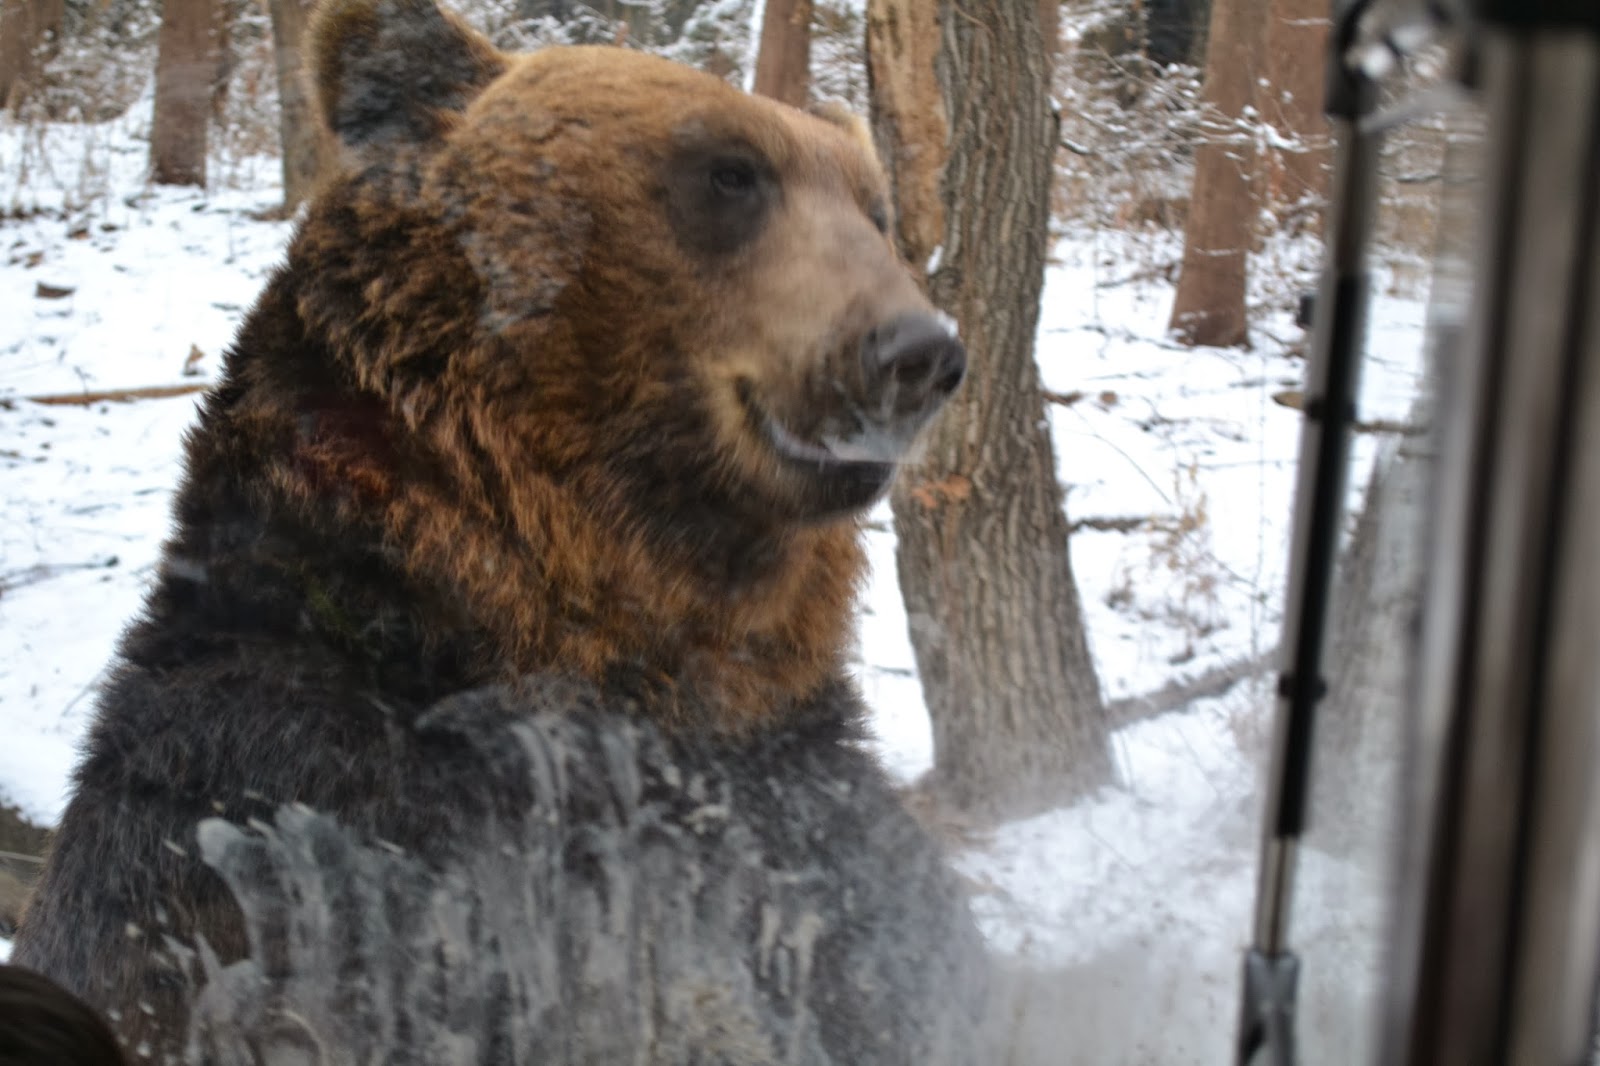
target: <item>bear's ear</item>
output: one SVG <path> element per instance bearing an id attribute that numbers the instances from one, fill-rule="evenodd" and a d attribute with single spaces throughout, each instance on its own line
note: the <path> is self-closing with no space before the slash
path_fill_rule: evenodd
<path id="1" fill-rule="evenodd" d="M 314 88 L 322 120 L 341 142 L 359 150 L 431 141 L 442 134 L 450 113 L 461 111 L 506 68 L 505 58 L 486 39 L 437 7 L 431 0 L 324 0 L 307 31 Z"/>
<path id="2" fill-rule="evenodd" d="M 874 159 L 879 158 L 870 126 L 865 118 L 850 108 L 848 104 L 836 98 L 829 98 L 810 105 L 807 109 L 810 114 L 841 128 L 847 133 Z"/>

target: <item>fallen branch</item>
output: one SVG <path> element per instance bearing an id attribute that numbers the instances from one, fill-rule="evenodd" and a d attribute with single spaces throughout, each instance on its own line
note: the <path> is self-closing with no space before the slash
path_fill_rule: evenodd
<path id="1" fill-rule="evenodd" d="M 28 402 L 50 406 L 87 406 L 103 402 L 130 402 L 140 400 L 170 398 L 202 392 L 210 387 L 209 383 L 189 383 L 180 385 L 153 386 L 62 394 L 49 394 L 24 397 Z"/>
<path id="2" fill-rule="evenodd" d="M 1127 516 L 1092 516 L 1073 520 L 1070 524 L 1070 532 L 1075 533 L 1082 530 L 1126 533 L 1135 532 L 1152 527 L 1163 521 L 1171 522 L 1175 518 L 1153 515 L 1131 515 Z"/>
<path id="3" fill-rule="evenodd" d="M 1239 682 L 1270 672 L 1279 654 L 1275 648 L 1244 659 L 1224 664 L 1190 679 L 1173 681 L 1152 692 L 1109 702 L 1106 708 L 1108 726 L 1115 730 L 1161 714 L 1181 709 L 1198 700 L 1221 696 Z"/>
<path id="4" fill-rule="evenodd" d="M 6 573 L 0 575 L 0 596 L 16 589 L 48 580 L 65 573 L 82 570 L 111 568 L 117 566 L 120 561 L 118 556 L 113 555 L 103 559 L 77 563 L 41 564 Z"/>

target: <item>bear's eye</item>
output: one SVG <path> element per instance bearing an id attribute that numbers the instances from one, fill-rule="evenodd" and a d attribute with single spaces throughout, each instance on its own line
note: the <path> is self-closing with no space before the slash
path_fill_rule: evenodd
<path id="1" fill-rule="evenodd" d="M 693 125 L 682 137 L 683 144 L 668 158 L 660 190 L 671 226 L 684 246 L 702 254 L 725 255 L 747 246 L 759 236 L 781 199 L 782 189 L 777 171 L 754 146 L 737 137 L 709 134 Z"/>
<path id="2" fill-rule="evenodd" d="M 887 235 L 889 231 L 889 218 L 886 205 L 880 201 L 875 201 L 868 207 L 868 217 L 880 234 Z"/>
<path id="3" fill-rule="evenodd" d="M 710 170 L 709 179 L 712 190 L 720 196 L 737 198 L 750 195 L 756 188 L 758 179 L 755 169 L 750 163 L 740 160 L 730 160 L 714 162 Z"/>

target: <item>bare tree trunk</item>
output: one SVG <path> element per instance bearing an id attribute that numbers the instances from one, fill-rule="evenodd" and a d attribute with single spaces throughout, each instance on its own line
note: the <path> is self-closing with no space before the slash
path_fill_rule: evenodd
<path id="1" fill-rule="evenodd" d="M 1331 26 L 1328 0 L 1271 0 L 1262 52 L 1265 71 L 1258 85 L 1258 111 L 1278 133 L 1261 169 L 1267 202 L 1276 209 L 1288 209 L 1291 215 L 1305 215 L 1305 224 L 1314 231 L 1320 230 L 1321 209 L 1326 199 L 1329 168 L 1331 164 L 1331 134 L 1323 113 L 1327 38 Z"/>
<path id="2" fill-rule="evenodd" d="M 329 149 L 321 125 L 314 112 L 307 88 L 303 60 L 304 35 L 311 8 L 310 0 L 269 0 L 280 101 L 280 131 L 285 213 L 291 213 L 309 195 L 316 182 Z"/>
<path id="3" fill-rule="evenodd" d="M 897 215 L 894 234 L 902 256 L 924 281 L 930 257 L 945 241 L 945 213 L 941 189 L 947 153 L 949 130 L 942 93 L 934 71 L 940 42 L 936 6 L 915 0 L 869 0 L 866 13 L 866 54 L 870 86 L 871 122 L 878 150 L 892 187 Z"/>
<path id="4" fill-rule="evenodd" d="M 1044 44 L 1047 61 L 1053 64 L 1059 50 L 1061 27 L 1060 17 L 1062 0 L 1038 0 L 1040 33 Z"/>
<path id="5" fill-rule="evenodd" d="M 1205 37 L 1209 0 L 1141 0 L 1144 27 L 1145 53 L 1154 62 L 1165 64 L 1202 62 L 1203 57 L 1196 55 Z"/>
<path id="6" fill-rule="evenodd" d="M 24 99 L 41 63 L 55 47 L 64 15 L 64 0 L 0 0 L 0 108 L 16 109 Z"/>
<path id="7" fill-rule="evenodd" d="M 766 0 L 754 77 L 754 91 L 796 107 L 805 107 L 809 97 L 810 40 L 813 0 Z"/>
<path id="8" fill-rule="evenodd" d="M 892 500 L 899 542 L 897 561 L 916 657 L 933 726 L 936 762 L 933 784 L 943 799 L 984 814 L 1014 813 L 1056 803 L 1113 780 L 1104 711 L 1068 554 L 1068 531 L 1033 353 L 1046 253 L 1050 190 L 1057 128 L 1050 106 L 1047 59 L 1035 5 L 996 0 L 944 0 L 937 9 L 923 0 L 871 0 L 868 9 L 868 49 L 877 135 L 896 180 L 900 243 L 917 267 L 934 258 L 928 282 L 932 299 L 959 322 L 970 355 L 969 381 L 933 428 L 923 460 L 900 476 Z M 930 205 L 930 185 L 939 189 L 937 210 Z"/>
<path id="9" fill-rule="evenodd" d="M 228 100 L 234 71 L 237 66 L 237 58 L 232 44 L 236 17 L 240 12 L 237 4 L 222 0 L 218 0 L 216 23 L 216 67 L 212 74 L 209 104 L 209 121 L 214 129 L 226 130 Z"/>
<path id="10" fill-rule="evenodd" d="M 1188 212 L 1182 268 L 1169 327 L 1183 342 L 1194 345 L 1233 346 L 1248 342 L 1245 301 L 1248 253 L 1252 242 L 1254 142 L 1241 126 L 1247 108 L 1254 102 L 1259 47 L 1266 0 L 1214 0 L 1207 52 L 1204 97 L 1218 128 L 1196 150 L 1195 175 Z"/>
<path id="11" fill-rule="evenodd" d="M 152 180 L 160 184 L 204 186 L 206 177 L 206 138 L 213 83 L 218 66 L 218 33 L 219 13 L 217 0 L 165 0 L 159 32 L 154 115 L 151 141 Z"/>

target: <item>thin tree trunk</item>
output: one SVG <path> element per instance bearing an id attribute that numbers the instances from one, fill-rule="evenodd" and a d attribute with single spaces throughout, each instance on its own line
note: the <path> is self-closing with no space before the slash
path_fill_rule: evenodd
<path id="1" fill-rule="evenodd" d="M 936 5 L 916 0 L 870 0 L 866 13 L 866 54 L 870 87 L 871 122 L 880 157 L 889 177 L 896 209 L 895 237 L 902 256 L 924 281 L 931 256 L 945 241 L 945 213 L 941 189 L 947 153 L 949 132 L 944 101 L 935 72 L 939 41 Z"/>
<path id="2" fill-rule="evenodd" d="M 754 92 L 803 108 L 808 103 L 810 79 L 810 46 L 813 0 L 766 0 L 754 77 Z"/>
<path id="3" fill-rule="evenodd" d="M 280 131 L 285 213 L 291 213 L 311 193 L 329 150 L 320 123 L 315 115 L 306 85 L 303 58 L 304 35 L 310 12 L 311 0 L 269 0 L 280 101 Z"/>
<path id="4" fill-rule="evenodd" d="M 64 15 L 64 0 L 0 0 L 0 107 L 15 110 L 25 98 L 42 62 L 55 48 Z"/>
<path id="5" fill-rule="evenodd" d="M 1047 57 L 1035 5 L 996 0 L 943 0 L 936 12 L 923 0 L 872 0 L 868 7 L 869 59 L 878 136 L 896 176 L 901 244 L 920 267 L 931 253 L 930 295 L 959 322 L 969 353 L 969 380 L 931 431 L 923 461 L 902 473 L 892 498 L 899 544 L 897 562 L 916 658 L 934 730 L 936 792 L 964 809 L 992 815 L 1041 808 L 1108 783 L 1114 777 L 1104 711 L 1068 553 L 1068 530 L 1033 352 L 1045 263 L 1050 190 L 1057 128 L 1050 106 Z M 938 175 L 940 223 L 929 223 L 926 191 L 930 167 Z M 938 95 L 920 97 L 931 61 Z M 948 116 L 948 137 L 936 136 Z"/>
<path id="6" fill-rule="evenodd" d="M 1321 208 L 1326 200 L 1329 168 L 1331 164 L 1331 134 L 1323 113 L 1327 39 L 1330 28 L 1330 9 L 1327 0 L 1270 0 L 1271 9 L 1265 24 L 1264 75 L 1258 84 L 1261 117 L 1279 133 L 1262 166 L 1267 202 L 1275 208 L 1305 213 L 1307 226 L 1314 232 L 1320 229 Z"/>
<path id="7" fill-rule="evenodd" d="M 164 0 L 158 43 L 155 102 L 151 144 L 152 179 L 159 184 L 204 186 L 206 178 L 206 143 L 214 76 L 218 68 L 218 34 L 219 12 L 217 0 Z"/>
<path id="8" fill-rule="evenodd" d="M 215 129 L 226 130 L 228 98 L 233 74 L 238 62 L 232 44 L 235 19 L 239 13 L 237 6 L 222 0 L 218 0 L 218 9 L 216 19 L 216 66 L 212 75 L 209 105 L 209 120 Z"/>
<path id="9" fill-rule="evenodd" d="M 1163 64 L 1203 62 L 1203 56 L 1196 55 L 1205 37 L 1209 0 L 1142 0 L 1140 5 L 1143 16 L 1146 55 L 1153 61 Z"/>
<path id="10" fill-rule="evenodd" d="M 1218 128 L 1196 150 L 1194 179 L 1187 218 L 1183 262 L 1169 328 L 1186 344 L 1230 347 L 1247 343 L 1246 297 L 1247 259 L 1252 240 L 1254 205 L 1251 186 L 1255 163 L 1254 140 L 1241 126 L 1247 108 L 1254 102 L 1257 62 L 1265 0 L 1214 0 L 1207 52 L 1204 97 Z"/>

